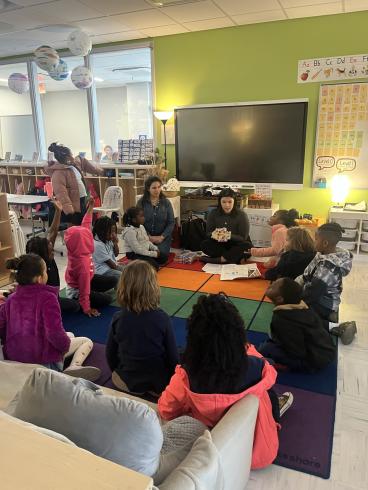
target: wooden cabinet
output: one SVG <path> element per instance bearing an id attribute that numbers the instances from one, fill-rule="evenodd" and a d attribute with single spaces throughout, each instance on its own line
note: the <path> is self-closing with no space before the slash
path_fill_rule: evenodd
<path id="1" fill-rule="evenodd" d="M 6 260 L 14 256 L 14 252 L 13 248 L 11 226 L 10 224 L 8 207 L 6 194 L 1 192 L 0 197 L 0 287 L 1 287 L 10 283 L 10 272 L 6 269 L 5 264 Z"/>

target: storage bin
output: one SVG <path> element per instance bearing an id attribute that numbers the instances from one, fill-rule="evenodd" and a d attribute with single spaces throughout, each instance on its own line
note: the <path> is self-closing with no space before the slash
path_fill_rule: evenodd
<path id="1" fill-rule="evenodd" d="M 346 250 L 353 251 L 355 249 L 356 243 L 354 242 L 339 241 L 337 245 L 340 248 L 342 248 Z"/>
<path id="2" fill-rule="evenodd" d="M 368 252 L 368 243 L 361 243 L 360 248 L 362 252 Z"/>
<path id="3" fill-rule="evenodd" d="M 361 235 L 361 240 L 366 241 L 364 242 L 368 242 L 368 232 L 362 232 Z"/>
<path id="4" fill-rule="evenodd" d="M 350 219 L 334 219 L 334 222 L 339 223 L 342 228 L 347 229 L 356 229 L 358 226 L 358 220 Z"/>
<path id="5" fill-rule="evenodd" d="M 368 221 L 363 221 L 362 223 L 362 227 L 363 231 L 368 231 Z"/>
<path id="6" fill-rule="evenodd" d="M 350 241 L 355 239 L 356 238 L 357 230 L 353 229 L 355 230 L 346 229 L 342 236 L 343 236 L 343 239 L 346 240 Z M 367 234 L 368 236 L 368 233 Z"/>

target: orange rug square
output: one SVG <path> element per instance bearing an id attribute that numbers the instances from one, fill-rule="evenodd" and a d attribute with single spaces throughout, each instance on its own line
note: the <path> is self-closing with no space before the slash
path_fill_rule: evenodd
<path id="1" fill-rule="evenodd" d="M 231 281 L 221 281 L 219 275 L 214 275 L 200 290 L 199 292 L 210 293 L 215 294 L 220 292 L 224 292 L 229 296 L 252 300 L 261 300 L 270 282 L 263 279 L 238 279 Z M 267 298 L 264 300 L 270 302 Z"/>
<path id="2" fill-rule="evenodd" d="M 158 281 L 160 286 L 164 287 L 187 290 L 192 291 L 197 291 L 208 279 L 211 275 L 201 272 L 186 270 L 182 270 L 171 268 L 163 267 L 158 273 Z"/>

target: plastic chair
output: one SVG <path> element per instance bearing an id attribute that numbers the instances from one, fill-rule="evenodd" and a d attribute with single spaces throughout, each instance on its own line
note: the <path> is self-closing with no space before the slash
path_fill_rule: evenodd
<path id="1" fill-rule="evenodd" d="M 102 213 L 104 215 L 111 215 L 112 212 L 116 212 L 119 216 L 121 211 L 123 207 L 123 189 L 119 186 L 111 186 L 106 189 L 104 194 L 102 206 L 98 207 L 94 207 L 94 212 Z"/>

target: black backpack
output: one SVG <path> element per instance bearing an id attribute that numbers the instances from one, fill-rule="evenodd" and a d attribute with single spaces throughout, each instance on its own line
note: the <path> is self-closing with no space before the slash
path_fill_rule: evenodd
<path id="1" fill-rule="evenodd" d="M 200 218 L 191 216 L 186 220 L 181 223 L 181 243 L 183 248 L 188 250 L 195 251 L 200 251 L 202 242 L 206 239 L 206 224 L 204 220 Z"/>

